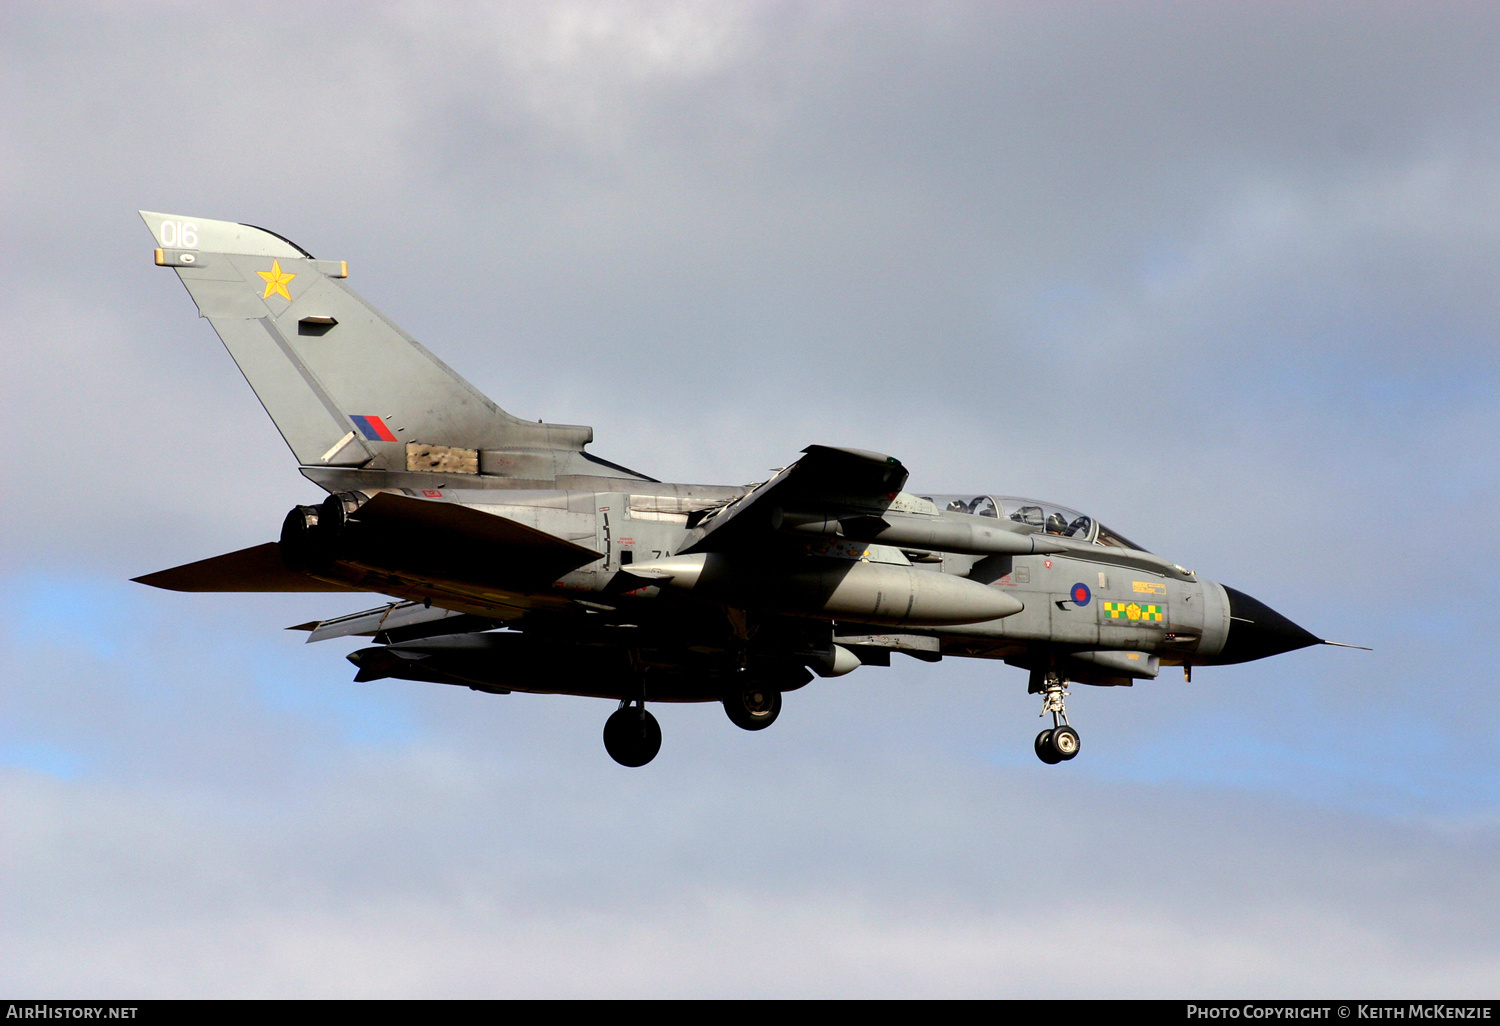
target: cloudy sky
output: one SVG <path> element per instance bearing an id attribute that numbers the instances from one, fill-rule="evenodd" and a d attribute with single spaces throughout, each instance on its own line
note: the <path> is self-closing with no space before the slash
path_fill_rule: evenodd
<path id="1" fill-rule="evenodd" d="M 1477 4 L 611 3 L 0 5 L 0 210 L 6 282 L 0 300 L 0 991 L 31 996 L 1487 996 L 1500 991 L 1500 699 L 1495 684 L 1500 288 L 1500 8 Z M 773 730 L 741 733 L 713 706 L 662 707 L 663 752 L 642 771 L 615 766 L 598 740 L 608 703 L 386 681 L 355 686 L 343 641 L 307 645 L 284 626 L 373 605 L 357 596 L 182 596 L 129 584 L 128 577 L 274 538 L 287 507 L 318 498 L 174 275 L 155 267 L 138 208 L 261 224 L 351 268 L 351 284 L 514 414 L 596 427 L 595 453 L 668 480 L 757 481 L 812 442 L 886 450 L 908 463 L 914 488 L 1033 494 L 1087 510 L 1155 551 L 1260 598 L 1321 636 L 1375 647 L 1374 653 L 1323 648 L 1123 689 L 1076 688 L 1069 710 L 1085 741 L 1079 760 L 1046 768 L 1030 752 L 1040 705 L 1006 666 L 898 660 L 793 693 Z"/>

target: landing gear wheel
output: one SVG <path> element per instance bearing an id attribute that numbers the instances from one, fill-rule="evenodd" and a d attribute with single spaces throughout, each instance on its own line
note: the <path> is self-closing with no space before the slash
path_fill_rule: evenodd
<path id="1" fill-rule="evenodd" d="M 771 725 L 777 718 L 782 706 L 782 692 L 756 683 L 724 696 L 723 703 L 727 716 L 737 726 L 746 730 L 760 730 Z"/>
<path id="2" fill-rule="evenodd" d="M 1043 762 L 1050 765 L 1056 764 L 1061 761 L 1061 757 L 1053 750 L 1051 742 L 1053 730 L 1048 729 L 1038 733 L 1034 746 L 1036 755 Z"/>
<path id="3" fill-rule="evenodd" d="M 1076 731 L 1068 725 L 1063 725 L 1052 730 L 1049 742 L 1049 746 L 1057 759 L 1063 761 L 1069 760 L 1077 756 L 1080 746 L 1080 738 Z"/>
<path id="4" fill-rule="evenodd" d="M 1066 689 L 1067 681 L 1054 671 L 1034 670 L 1030 689 L 1032 693 L 1040 693 L 1043 698 L 1042 717 L 1051 714 L 1054 726 L 1036 736 L 1035 751 L 1040 760 L 1048 764 L 1054 764 L 1074 758 L 1078 753 L 1080 746 L 1079 734 L 1067 723 L 1065 700 L 1069 693 Z"/>
<path id="5" fill-rule="evenodd" d="M 608 718 L 603 730 L 603 739 L 608 754 L 619 764 L 632 768 L 646 765 L 658 754 L 662 739 L 660 727 L 655 717 L 640 705 L 624 705 Z"/>

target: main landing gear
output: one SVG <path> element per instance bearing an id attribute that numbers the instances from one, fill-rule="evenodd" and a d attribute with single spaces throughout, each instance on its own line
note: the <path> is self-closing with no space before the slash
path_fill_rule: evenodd
<path id="1" fill-rule="evenodd" d="M 1077 755 L 1080 747 L 1080 736 L 1067 722 L 1064 699 L 1071 693 L 1066 690 L 1066 681 L 1052 671 L 1047 671 L 1039 688 L 1033 686 L 1033 691 L 1039 691 L 1043 696 L 1042 717 L 1051 712 L 1054 726 L 1039 733 L 1035 741 L 1035 751 L 1039 759 L 1049 765 L 1072 759 Z"/>
<path id="2" fill-rule="evenodd" d="M 619 764 L 633 768 L 646 765 L 658 754 L 662 741 L 661 729 L 655 717 L 645 709 L 643 697 L 622 699 L 619 708 L 605 721 L 603 739 L 608 754 Z M 757 683 L 751 683 L 730 692 L 723 697 L 722 704 L 730 720 L 742 729 L 756 731 L 770 726 L 777 719 L 782 707 L 782 691 Z"/>
<path id="3" fill-rule="evenodd" d="M 655 717 L 645 709 L 644 700 L 622 700 L 619 708 L 607 720 L 603 730 L 603 739 L 608 754 L 619 764 L 633 768 L 646 765 L 658 754 L 662 741 L 661 729 Z"/>
<path id="4" fill-rule="evenodd" d="M 726 695 L 723 699 L 723 705 L 729 719 L 738 727 L 751 731 L 764 729 L 775 721 L 782 707 L 782 693 L 758 683 L 751 683 Z"/>

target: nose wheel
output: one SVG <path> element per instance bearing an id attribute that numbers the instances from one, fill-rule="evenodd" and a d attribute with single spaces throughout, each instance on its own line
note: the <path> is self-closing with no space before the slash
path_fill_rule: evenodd
<path id="1" fill-rule="evenodd" d="M 1039 733 L 1035 742 L 1035 752 L 1040 760 L 1050 765 L 1071 759 L 1077 755 L 1080 745 L 1079 734 L 1069 726 L 1065 725 L 1059 728 L 1050 728 Z"/>
<path id="2" fill-rule="evenodd" d="M 1078 753 L 1081 744 L 1078 732 L 1068 725 L 1064 699 L 1071 693 L 1066 690 L 1066 681 L 1049 671 L 1040 690 L 1043 697 L 1043 709 L 1040 715 L 1045 716 L 1050 713 L 1054 726 L 1039 733 L 1034 745 L 1036 755 L 1043 762 L 1050 765 L 1073 759 Z"/>

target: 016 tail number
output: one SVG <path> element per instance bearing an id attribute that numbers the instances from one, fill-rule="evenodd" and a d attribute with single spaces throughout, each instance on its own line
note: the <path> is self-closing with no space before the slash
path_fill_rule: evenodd
<path id="1" fill-rule="evenodd" d="M 195 223 L 191 222 L 165 220 L 160 223 L 159 237 L 164 248 L 172 248 L 196 249 L 198 245 L 197 229 Z"/>

